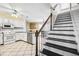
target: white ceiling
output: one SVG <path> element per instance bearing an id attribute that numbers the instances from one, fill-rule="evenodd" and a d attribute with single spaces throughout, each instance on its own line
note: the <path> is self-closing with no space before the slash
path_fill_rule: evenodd
<path id="1" fill-rule="evenodd" d="M 0 3 L 0 8 L 1 6 L 8 10 L 9 9 L 14 9 L 26 16 L 27 20 L 31 21 L 35 21 L 33 20 L 38 21 L 42 21 L 42 20 L 47 18 L 50 13 L 50 4 L 48 3 L 9 3 L 11 4 L 5 3 Z M 27 16 L 28 16 L 28 17 L 27 18 Z"/>
<path id="2" fill-rule="evenodd" d="M 61 7 L 58 8 L 58 11 L 59 9 L 64 9 L 64 8 L 67 8 L 70 5 L 66 3 L 0 3 L 0 8 L 3 8 L 2 10 L 4 9 L 5 11 L 8 11 L 9 13 L 12 13 L 14 10 L 11 9 L 14 9 L 18 11 L 18 14 L 23 14 L 26 17 L 26 20 L 28 20 L 28 21 L 36 21 L 36 22 L 42 22 L 42 21 L 46 20 L 50 13 L 50 8 L 51 6 L 54 7 L 56 4 L 59 4 Z M 0 9 L 1 10 L 1 9 Z"/>

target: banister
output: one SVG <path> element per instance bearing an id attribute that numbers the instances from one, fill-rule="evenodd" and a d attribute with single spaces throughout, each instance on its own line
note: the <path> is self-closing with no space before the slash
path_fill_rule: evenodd
<path id="1" fill-rule="evenodd" d="M 47 23 L 49 19 L 52 15 L 52 12 L 47 19 L 42 26 L 38 32 L 39 35 L 40 33 L 44 27 L 46 23 Z"/>
<path id="2" fill-rule="evenodd" d="M 50 30 L 52 30 L 52 13 L 51 13 L 40 29 L 39 31 L 37 29 L 35 33 L 35 37 L 36 37 L 36 55 L 35 56 L 38 56 L 38 37 L 41 31 L 41 32 L 44 27 L 48 21 L 50 19 Z M 50 19 L 51 18 L 51 19 Z"/>

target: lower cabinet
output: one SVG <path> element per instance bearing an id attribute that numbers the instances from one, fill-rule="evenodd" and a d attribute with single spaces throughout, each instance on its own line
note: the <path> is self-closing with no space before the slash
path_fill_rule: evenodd
<path id="1" fill-rule="evenodd" d="M 16 42 L 18 40 L 22 40 L 27 42 L 27 33 L 25 32 L 21 33 L 17 33 L 15 34 L 16 36 Z"/>
<path id="2" fill-rule="evenodd" d="M 33 44 L 37 43 L 36 42 L 35 33 L 29 32 L 27 34 L 27 42 Z"/>
<path id="3" fill-rule="evenodd" d="M 4 44 L 14 43 L 15 41 L 15 33 L 11 33 L 13 34 L 9 33 L 9 34 L 4 33 Z"/>
<path id="4" fill-rule="evenodd" d="M 4 34 L 0 33 L 0 44 L 3 44 L 3 35 Z"/>
<path id="5" fill-rule="evenodd" d="M 0 33 L 0 44 L 5 44 L 14 43 L 15 41 L 15 34 L 13 33 L 8 33 L 8 35 L 5 31 L 5 33 Z"/>

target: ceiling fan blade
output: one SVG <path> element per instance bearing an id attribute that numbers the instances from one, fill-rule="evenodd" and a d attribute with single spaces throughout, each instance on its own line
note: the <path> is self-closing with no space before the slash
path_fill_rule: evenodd
<path id="1" fill-rule="evenodd" d="M 0 7 L 5 9 L 12 10 L 13 10 L 13 9 L 0 5 Z"/>
<path id="2" fill-rule="evenodd" d="M 51 6 L 50 9 L 55 10 L 58 5 L 59 4 L 54 4 L 53 7 L 51 3 L 50 6 Z"/>
<path id="3" fill-rule="evenodd" d="M 57 3 L 54 7 L 55 10 L 56 8 L 58 4 Z"/>
<path id="4" fill-rule="evenodd" d="M 19 15 L 25 16 L 22 12 L 17 10 L 10 4 L 9 4 L 11 8 L 6 7 L 2 5 L 0 5 L 0 7 L 8 10 L 12 11 L 12 13 L 17 14 L 21 14 Z"/>

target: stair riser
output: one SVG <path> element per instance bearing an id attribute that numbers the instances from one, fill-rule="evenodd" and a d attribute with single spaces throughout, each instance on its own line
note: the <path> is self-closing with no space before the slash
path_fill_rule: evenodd
<path id="1" fill-rule="evenodd" d="M 64 34 L 58 33 L 60 34 L 56 33 L 49 33 L 49 35 L 55 35 L 62 36 L 66 36 L 75 37 L 75 35 L 71 34 Z"/>
<path id="2" fill-rule="evenodd" d="M 71 23 L 56 23 L 53 25 L 61 25 L 66 24 L 64 25 L 69 24 L 73 24 Z"/>
<path id="3" fill-rule="evenodd" d="M 63 38 L 63 39 L 58 38 L 54 38 L 48 37 L 47 40 L 56 41 L 65 43 L 76 44 L 77 46 L 77 43 L 76 42 L 71 40 L 67 40 Z"/>
<path id="4" fill-rule="evenodd" d="M 48 50 L 44 49 L 42 53 L 47 55 L 48 56 L 63 56 L 59 54 L 58 53 L 52 52 Z"/>
<path id="5" fill-rule="evenodd" d="M 42 53 L 39 54 L 42 56 L 48 56 Z"/>
<path id="6" fill-rule="evenodd" d="M 68 17 L 69 18 L 63 17 L 64 18 L 60 17 L 62 18 L 57 18 L 57 20 L 68 20 L 66 19 L 70 20 L 72 18 Z"/>
<path id="7" fill-rule="evenodd" d="M 64 51 L 75 54 L 79 55 L 79 54 L 76 49 L 66 47 L 54 44 L 49 43 L 45 43 L 47 44 L 43 44 L 46 46 L 57 49 Z"/>
<path id="8" fill-rule="evenodd" d="M 67 21 L 65 22 L 54 22 L 57 23 L 68 23 L 73 21 Z"/>
<path id="9" fill-rule="evenodd" d="M 62 25 L 53 25 L 56 26 L 74 26 L 71 24 L 64 24 Z"/>
<path id="10" fill-rule="evenodd" d="M 68 16 L 59 16 L 56 18 L 71 18 Z"/>
<path id="11" fill-rule="evenodd" d="M 65 30 L 63 29 L 68 30 L 73 30 L 73 28 L 52 28 L 55 30 Z"/>
<path id="12" fill-rule="evenodd" d="M 61 36 L 53 35 L 49 35 L 46 37 L 57 38 L 61 39 L 70 40 L 75 41 L 75 38 L 73 37 Z"/>
<path id="13" fill-rule="evenodd" d="M 74 34 L 74 32 L 68 31 L 70 32 L 64 31 L 65 32 L 61 31 L 63 32 L 59 31 L 50 31 L 49 33 L 48 31 L 48 35 L 50 33 L 56 33 L 61 34 L 59 33 L 64 34 Z"/>
<path id="14" fill-rule="evenodd" d="M 78 56 L 75 54 L 64 51 L 57 49 L 46 46 L 44 48 L 52 52 L 52 51 L 61 55 L 68 56 Z"/>
<path id="15" fill-rule="evenodd" d="M 70 28 L 68 27 L 72 28 L 74 26 L 55 26 L 52 28 Z"/>
<path id="16" fill-rule="evenodd" d="M 53 44 L 51 43 L 58 45 L 70 48 L 74 49 L 78 49 L 77 48 L 76 44 L 73 44 L 61 42 L 52 40 L 47 40 L 46 42 L 50 43 Z"/>
<path id="17" fill-rule="evenodd" d="M 68 22 L 72 20 L 70 20 L 58 20 L 55 22 Z"/>
<path id="18" fill-rule="evenodd" d="M 51 31 L 58 31 L 65 32 L 63 31 L 69 32 L 69 31 L 73 32 L 75 30 L 54 30 L 54 29 Z"/>
<path id="19" fill-rule="evenodd" d="M 60 16 L 57 18 L 66 18 L 66 17 L 70 18 L 70 16 L 66 15 L 68 16 Z"/>

